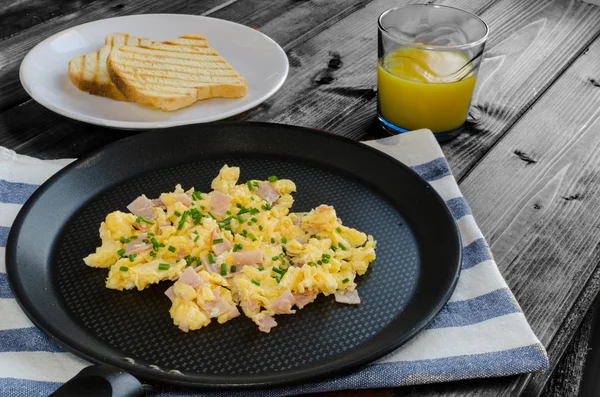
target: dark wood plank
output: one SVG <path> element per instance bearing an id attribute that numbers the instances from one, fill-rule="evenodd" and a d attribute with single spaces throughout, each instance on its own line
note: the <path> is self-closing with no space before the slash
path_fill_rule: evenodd
<path id="1" fill-rule="evenodd" d="M 595 78 L 600 66 L 600 38 L 592 44 L 588 52 L 579 58 L 472 171 L 464 180 L 461 186 L 483 233 L 487 238 L 500 268 L 537 335 L 548 349 L 552 365 L 556 364 L 576 331 L 600 288 L 600 232 L 600 183 L 600 160 L 597 155 L 600 142 L 600 89 Z M 527 386 L 527 395 L 539 395 L 550 373 L 534 374 Z"/>
<path id="2" fill-rule="evenodd" d="M 30 100 L 0 114 L 0 145 L 14 149 L 24 153 L 45 158 L 78 157 L 100 146 L 126 136 L 128 132 L 108 130 L 74 121 L 49 111 L 32 100 Z M 212 13 L 211 16 L 230 20 L 254 27 L 268 34 L 281 45 L 285 47 L 292 42 L 298 43 L 303 37 L 307 39 L 365 4 L 365 0 L 338 0 L 326 2 L 299 2 L 290 0 L 280 1 L 271 5 L 266 13 L 257 0 L 253 1 L 246 10 L 241 3 L 233 3 Z M 0 77 L 0 87 L 5 78 Z M 61 145 L 53 145 L 56 140 Z"/>

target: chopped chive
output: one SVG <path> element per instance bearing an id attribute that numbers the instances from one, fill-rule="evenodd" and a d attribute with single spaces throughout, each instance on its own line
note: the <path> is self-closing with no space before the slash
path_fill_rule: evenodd
<path id="1" fill-rule="evenodd" d="M 134 240 L 138 238 L 138 236 L 134 235 L 129 238 L 130 240 Z"/>
<path id="2" fill-rule="evenodd" d="M 222 238 L 218 238 L 220 239 L 213 239 L 213 244 L 223 243 L 224 239 Z"/>
<path id="3" fill-rule="evenodd" d="M 153 257 L 156 257 L 157 255 L 155 251 L 151 251 L 149 255 Z"/>
<path id="4" fill-rule="evenodd" d="M 247 185 L 250 192 L 251 190 L 252 192 L 253 188 L 251 181 L 247 181 Z"/>
<path id="5" fill-rule="evenodd" d="M 331 245 L 330 248 L 334 251 L 338 250 L 336 249 L 338 248 L 334 245 Z"/>
<path id="6" fill-rule="evenodd" d="M 277 267 L 273 267 L 272 270 L 281 275 L 285 274 L 283 273 L 285 272 Z"/>
<path id="7" fill-rule="evenodd" d="M 164 243 L 160 243 L 159 246 L 160 247 L 165 247 L 165 244 Z"/>
<path id="8" fill-rule="evenodd" d="M 244 228 L 240 234 L 245 237 L 247 236 L 247 230 L 245 229 Z"/>
<path id="9" fill-rule="evenodd" d="M 148 233 L 147 234 L 148 237 L 152 237 L 156 234 L 150 232 Z"/>
<path id="10" fill-rule="evenodd" d="M 180 217 L 181 215 L 182 214 L 178 211 L 174 211 L 174 215 L 177 215 L 175 216 Z"/>
<path id="11" fill-rule="evenodd" d="M 320 240 L 321 240 L 321 237 L 317 235 L 315 235 L 315 239 Z"/>
<path id="12" fill-rule="evenodd" d="M 186 262 L 186 266 L 190 266 L 191 265 L 193 261 L 193 257 L 190 255 L 186 255 L 184 258 Z"/>
<path id="13" fill-rule="evenodd" d="M 126 250 L 124 249 L 119 249 L 117 252 L 117 253 L 119 256 L 123 256 L 125 254 Z"/>
<path id="14" fill-rule="evenodd" d="M 230 268 L 230 272 L 233 273 L 235 273 L 237 269 L 236 265 L 232 265 Z"/>
<path id="15" fill-rule="evenodd" d="M 279 256 L 274 256 L 271 258 L 273 262 L 274 261 L 275 261 L 279 259 Z"/>
<path id="16" fill-rule="evenodd" d="M 268 203 L 267 203 L 263 205 L 262 204 L 262 209 L 265 210 L 269 210 L 273 207 Z"/>
<path id="17" fill-rule="evenodd" d="M 255 201 L 254 197 L 252 196 L 249 198 L 253 201 Z"/>
<path id="18" fill-rule="evenodd" d="M 251 279 L 251 282 L 256 285 L 259 286 L 262 284 L 258 281 L 254 279 Z"/>
<path id="19" fill-rule="evenodd" d="M 275 244 L 273 243 L 275 243 L 275 239 L 273 238 L 271 238 L 271 243 Z"/>
<path id="20" fill-rule="evenodd" d="M 251 232 L 248 236 L 254 243 L 257 239 Z"/>
<path id="21" fill-rule="evenodd" d="M 280 283 L 282 276 L 283 275 L 279 274 L 275 276 L 275 279 L 277 283 Z"/>
<path id="22" fill-rule="evenodd" d="M 142 242 L 146 244 L 150 243 L 150 240 L 146 239 L 143 239 Z"/>
<path id="23" fill-rule="evenodd" d="M 169 270 L 170 266 L 170 265 L 166 263 L 162 263 L 158 265 L 158 269 L 161 270 Z"/>
<path id="24" fill-rule="evenodd" d="M 251 220 L 252 222 L 257 223 L 258 221 L 256 217 L 252 217 Z"/>
<path id="25" fill-rule="evenodd" d="M 207 208 L 203 205 L 200 206 L 201 210 L 205 210 Z"/>
<path id="26" fill-rule="evenodd" d="M 199 240 L 200 236 L 198 235 L 197 234 L 193 241 L 196 242 Z"/>
<path id="27" fill-rule="evenodd" d="M 285 257 L 285 253 L 283 252 L 279 254 L 280 259 L 281 258 L 284 258 Z"/>
<path id="28" fill-rule="evenodd" d="M 221 269 L 220 274 L 223 276 L 227 274 L 227 267 L 225 263 L 222 263 L 221 265 Z"/>
<path id="29" fill-rule="evenodd" d="M 241 215 L 237 215 L 236 218 L 238 222 L 238 223 L 243 224 L 244 222 L 243 217 Z"/>
<path id="30" fill-rule="evenodd" d="M 323 262 L 321 260 L 317 260 L 317 264 L 320 265 L 322 265 Z"/>
<path id="31" fill-rule="evenodd" d="M 259 182 L 255 181 L 253 181 L 253 186 L 258 187 L 260 186 Z"/>
<path id="32" fill-rule="evenodd" d="M 321 261 L 323 263 L 329 263 L 329 259 L 326 258 L 322 258 Z"/>
<path id="33" fill-rule="evenodd" d="M 225 230 L 230 231 L 232 230 L 230 226 L 226 226 L 222 228 Z"/>
<path id="34" fill-rule="evenodd" d="M 180 230 L 183 228 L 185 221 L 190 212 L 186 210 L 182 215 L 178 225 L 177 229 Z"/>
<path id="35" fill-rule="evenodd" d="M 346 277 L 345 279 L 341 281 L 344 283 L 348 283 L 349 281 L 348 277 L 347 279 Z"/>
<path id="36" fill-rule="evenodd" d="M 212 252 L 209 252 L 207 256 L 208 256 L 208 259 L 209 263 L 214 264 L 216 261 L 214 256 Z"/>
<path id="37" fill-rule="evenodd" d="M 168 252 L 169 251 L 174 253 L 176 251 L 176 247 L 172 246 L 171 244 L 168 248 Z"/>
<path id="38" fill-rule="evenodd" d="M 249 209 L 251 210 L 249 211 L 251 215 L 254 215 L 260 212 L 257 208 L 251 208 L 253 209 Z"/>
<path id="39" fill-rule="evenodd" d="M 248 227 L 249 225 L 249 227 L 253 225 L 253 223 L 252 222 L 248 222 L 247 225 Z"/>
<path id="40" fill-rule="evenodd" d="M 121 271 L 128 271 L 129 269 L 130 268 L 126 266 L 122 266 L 118 269 Z"/>
<path id="41" fill-rule="evenodd" d="M 134 262 L 135 258 L 136 258 L 136 254 L 130 254 L 129 256 L 129 260 L 130 262 Z"/>
<path id="42" fill-rule="evenodd" d="M 268 176 L 268 181 L 271 182 L 277 182 L 278 180 L 279 179 L 275 176 L 270 176 L 269 178 Z"/>
<path id="43" fill-rule="evenodd" d="M 201 192 L 198 192 L 196 191 L 192 193 L 192 197 L 197 200 L 202 200 L 203 197 L 202 196 Z"/>
<path id="44" fill-rule="evenodd" d="M 231 211 L 227 210 L 226 213 L 227 215 L 231 215 Z"/>
<path id="45" fill-rule="evenodd" d="M 242 249 L 243 248 L 242 244 L 235 244 L 233 247 L 233 252 L 236 252 Z"/>
<path id="46" fill-rule="evenodd" d="M 244 207 L 239 203 L 237 203 L 236 206 L 237 208 L 241 209 Z"/>
<path id="47" fill-rule="evenodd" d="M 216 220 L 217 218 L 210 212 L 208 212 L 208 214 L 212 219 Z"/>
<path id="48" fill-rule="evenodd" d="M 140 223 L 142 222 L 146 223 L 150 225 L 154 225 L 154 222 L 148 220 L 140 216 L 141 217 L 136 218 L 136 223 Z"/>
<path id="49" fill-rule="evenodd" d="M 289 260 L 288 264 L 289 262 L 290 266 L 294 266 L 294 262 L 291 260 Z"/>
<path id="50" fill-rule="evenodd" d="M 287 242 L 287 238 L 283 237 L 281 240 L 281 242 L 282 244 L 286 244 Z"/>
<path id="51" fill-rule="evenodd" d="M 338 246 L 344 251 L 348 250 L 347 249 L 347 247 L 343 244 L 341 242 L 337 244 L 339 245 Z"/>
<path id="52" fill-rule="evenodd" d="M 265 267 L 261 266 L 257 268 L 259 271 L 264 271 L 264 268 Z"/>
<path id="53" fill-rule="evenodd" d="M 130 239 L 126 237 L 122 236 L 120 239 L 121 242 L 124 243 L 129 243 L 130 241 Z"/>
<path id="54" fill-rule="evenodd" d="M 322 258 L 326 258 L 327 259 L 331 258 L 331 256 L 327 254 L 323 253 L 322 256 Z"/>
<path id="55" fill-rule="evenodd" d="M 264 229 L 262 225 L 259 225 L 258 227 L 260 232 L 261 231 Z"/>
<path id="56" fill-rule="evenodd" d="M 308 265 L 314 267 L 316 267 L 317 266 L 315 262 L 308 262 Z"/>
<path id="57" fill-rule="evenodd" d="M 341 233 L 342 231 L 340 227 L 336 227 L 336 229 L 335 229 L 337 233 Z"/>

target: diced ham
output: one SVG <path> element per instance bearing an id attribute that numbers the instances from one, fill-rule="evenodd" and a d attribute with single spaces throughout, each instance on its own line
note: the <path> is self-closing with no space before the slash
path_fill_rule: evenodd
<path id="1" fill-rule="evenodd" d="M 240 313 L 237 307 L 238 306 L 232 305 L 231 308 L 228 313 L 231 320 L 232 319 L 236 317 L 240 316 Z"/>
<path id="2" fill-rule="evenodd" d="M 166 206 L 162 200 L 158 199 L 157 199 L 153 201 L 153 203 L 155 207 L 166 208 Z"/>
<path id="3" fill-rule="evenodd" d="M 296 267 L 301 267 L 305 264 L 300 262 L 299 262 L 295 262 L 294 265 Z"/>
<path id="4" fill-rule="evenodd" d="M 172 302 L 173 302 L 175 298 L 174 287 L 172 286 L 168 288 L 164 293 L 171 301 Z"/>
<path id="5" fill-rule="evenodd" d="M 254 265 L 263 263 L 262 252 L 259 250 L 250 250 L 248 251 L 236 252 L 232 253 L 232 258 L 234 263 L 239 266 Z"/>
<path id="6" fill-rule="evenodd" d="M 243 309 L 246 309 L 251 312 L 256 313 L 259 311 L 260 307 L 259 303 L 257 300 L 253 299 L 245 299 L 247 300 L 242 300 L 240 304 Z"/>
<path id="7" fill-rule="evenodd" d="M 259 319 L 254 322 L 259 326 L 259 330 L 263 332 L 268 333 L 270 332 L 271 328 L 272 328 L 278 325 L 277 324 L 275 320 L 272 316 L 266 315 L 263 314 Z"/>
<path id="8" fill-rule="evenodd" d="M 221 217 L 225 216 L 230 207 L 230 197 L 218 191 L 213 191 L 210 198 L 209 205 L 210 212 L 214 214 Z"/>
<path id="9" fill-rule="evenodd" d="M 178 282 L 182 282 L 191 286 L 196 289 L 202 285 L 206 281 L 191 267 L 187 267 L 181 274 L 179 278 Z"/>
<path id="10" fill-rule="evenodd" d="M 215 295 L 215 300 L 206 302 L 201 306 L 202 308 L 207 314 L 211 318 L 220 316 L 220 315 L 228 312 L 231 310 L 232 306 L 226 302 L 223 298 L 220 297 L 220 288 L 218 287 L 213 290 L 214 297 Z"/>
<path id="11" fill-rule="evenodd" d="M 345 291 L 336 291 L 334 295 L 335 295 L 335 298 L 336 302 L 346 304 L 360 304 L 360 298 L 358 294 L 357 290 L 347 290 Z"/>
<path id="12" fill-rule="evenodd" d="M 189 207 L 191 206 L 192 201 L 190 197 L 188 195 L 184 194 L 179 194 L 174 201 L 182 203 L 184 206 Z"/>
<path id="13" fill-rule="evenodd" d="M 300 226 L 302 222 L 302 218 L 297 218 L 295 219 L 294 219 L 292 223 L 296 226 Z"/>
<path id="14" fill-rule="evenodd" d="M 153 212 L 154 204 L 152 200 L 148 199 L 145 195 L 141 195 L 128 205 L 127 208 L 130 212 L 137 216 L 140 216 L 146 219 L 153 219 L 156 217 Z"/>
<path id="15" fill-rule="evenodd" d="M 171 222 L 167 221 L 162 221 L 158 223 L 160 227 L 170 226 L 172 225 Z"/>
<path id="16" fill-rule="evenodd" d="M 212 237 L 213 241 L 222 238 L 223 242 L 221 243 L 213 244 L 212 247 L 213 252 L 218 256 L 232 248 L 232 246 L 231 242 L 222 236 L 215 230 L 213 230 L 211 238 Z"/>
<path id="17" fill-rule="evenodd" d="M 272 303 L 272 308 L 276 314 L 284 314 L 292 312 L 291 309 L 295 302 L 295 298 L 293 294 L 287 289 L 283 294 Z"/>
<path id="18" fill-rule="evenodd" d="M 125 251 L 124 255 L 136 254 L 139 253 L 144 252 L 152 248 L 152 243 L 145 243 L 142 241 L 147 239 L 147 234 L 141 234 L 137 236 L 137 239 L 132 240 L 125 245 Z"/>
<path id="19" fill-rule="evenodd" d="M 316 295 L 316 293 L 312 291 L 308 291 L 303 294 L 296 294 L 294 295 L 295 301 L 296 306 L 300 309 L 301 309 L 305 306 L 310 303 L 315 299 Z"/>
<path id="20" fill-rule="evenodd" d="M 182 320 L 179 325 L 180 330 L 187 333 L 189 330 L 188 324 L 187 320 Z"/>
<path id="21" fill-rule="evenodd" d="M 205 257 L 202 257 L 202 262 L 206 271 L 210 273 L 219 273 L 220 271 L 220 264 L 216 263 L 211 264 L 209 261 L 207 256 L 203 256 Z"/>
<path id="22" fill-rule="evenodd" d="M 184 258 L 187 254 L 185 251 L 186 250 L 180 249 L 177 254 L 177 257 L 180 259 Z"/>
<path id="23" fill-rule="evenodd" d="M 257 191 L 258 194 L 270 204 L 271 204 L 277 200 L 280 196 L 279 195 L 275 190 L 270 183 L 266 182 L 263 182 L 260 186 Z"/>

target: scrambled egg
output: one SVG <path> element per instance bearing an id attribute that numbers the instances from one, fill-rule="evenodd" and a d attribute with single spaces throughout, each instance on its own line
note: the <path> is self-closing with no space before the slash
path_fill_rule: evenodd
<path id="1" fill-rule="evenodd" d="M 170 313 L 175 325 L 185 331 L 198 329 L 209 324 L 213 318 L 222 323 L 239 316 L 238 303 L 245 315 L 251 318 L 264 333 L 276 325 L 273 315 L 290 314 L 310 303 L 321 293 L 325 295 L 335 294 L 336 301 L 349 304 L 360 304 L 355 281 L 356 277 L 365 273 L 375 257 L 376 243 L 371 236 L 342 224 L 333 207 L 324 204 L 306 213 L 290 213 L 296 188 L 292 181 L 271 176 L 267 181 L 251 180 L 237 185 L 240 169 L 225 165 L 212 183 L 211 193 L 202 193 L 192 189 L 185 191 L 178 184 L 173 192 L 161 194 L 157 200 L 151 200 L 142 195 L 128 206 L 129 213 L 118 211 L 110 213 L 100 227 L 101 246 L 83 260 L 88 266 L 110 268 L 105 287 L 119 290 L 136 288 L 140 290 L 164 280 L 176 281 L 165 293 L 172 301 Z"/>

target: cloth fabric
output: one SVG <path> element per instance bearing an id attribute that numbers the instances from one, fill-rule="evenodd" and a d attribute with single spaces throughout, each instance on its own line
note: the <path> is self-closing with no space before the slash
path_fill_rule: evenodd
<path id="1" fill-rule="evenodd" d="M 432 185 L 445 201 L 456 221 L 462 238 L 464 256 L 460 278 L 451 299 L 431 324 L 414 338 L 395 352 L 350 374 L 313 383 L 269 390 L 241 392 L 201 392 L 177 389 L 150 390 L 148 395 L 165 397 L 204 396 L 281 396 L 348 389 L 376 388 L 450 381 L 463 379 L 502 376 L 548 369 L 548 359 L 544 348 L 534 334 L 514 297 L 497 268 L 490 251 L 454 178 L 438 143 L 428 130 L 420 130 L 365 143 L 389 154 L 408 165 Z M 41 183 L 73 160 L 69 159 L 46 161 L 20 155 L 0 146 L 0 314 L 0 389 L 6 397 L 46 396 L 89 364 L 56 345 L 30 322 L 18 307 L 7 281 L 5 262 L 5 248 L 9 229 L 22 205 Z"/>

